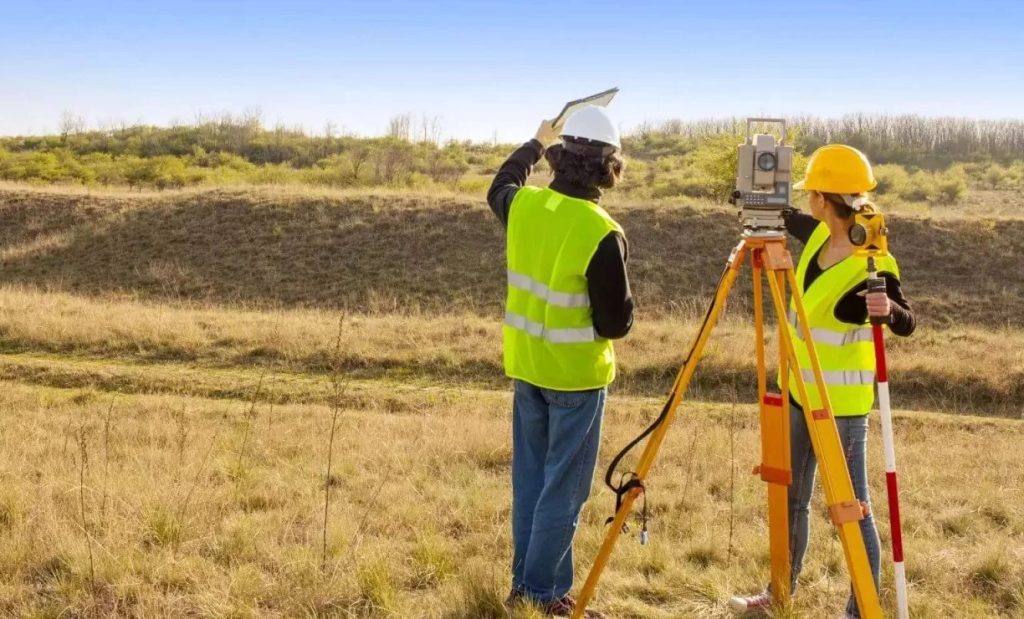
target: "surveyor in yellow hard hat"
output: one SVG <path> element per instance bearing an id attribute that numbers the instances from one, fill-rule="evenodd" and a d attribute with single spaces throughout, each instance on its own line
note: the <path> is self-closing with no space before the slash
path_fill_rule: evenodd
<path id="1" fill-rule="evenodd" d="M 875 358 L 869 317 L 884 317 L 894 334 L 907 337 L 915 330 L 915 316 L 901 288 L 899 266 L 892 256 L 876 258 L 878 271 L 885 279 L 887 291 L 867 294 L 867 258 L 854 255 L 849 233 L 856 213 L 869 205 L 868 192 L 877 186 L 870 164 L 863 153 L 846 145 L 828 145 L 817 150 L 809 160 L 805 179 L 793 187 L 807 191 L 810 215 L 791 209 L 784 216 L 788 232 L 805 245 L 795 274 L 801 291 L 856 496 L 868 509 L 868 516 L 859 522 L 877 588 L 879 583 L 880 543 L 870 508 L 866 466 L 867 416 L 874 402 Z M 793 592 L 802 568 L 809 535 L 809 509 L 817 466 L 802 408 L 821 406 L 805 343 L 795 327 L 795 307 L 791 304 L 789 316 L 790 335 L 797 349 L 798 368 L 808 385 L 809 404 L 800 401 L 794 378 L 790 378 L 792 483 L 789 488 L 789 518 Z M 751 596 L 731 598 L 731 608 L 746 611 L 771 606 L 770 591 Z M 860 618 L 856 601 L 851 593 L 843 618 Z"/>
<path id="2" fill-rule="evenodd" d="M 573 581 L 573 540 L 581 508 L 589 495 L 597 457 L 607 386 L 615 377 L 615 356 L 611 340 L 625 336 L 633 323 L 633 303 L 626 270 L 627 245 L 622 228 L 599 204 L 602 192 L 618 183 L 623 171 L 619 132 L 604 108 L 588 106 L 572 114 L 560 131 L 545 120 L 535 138 L 515 151 L 499 170 L 488 193 L 488 203 L 507 230 L 507 290 L 503 330 L 505 372 L 514 381 L 512 477 L 513 495 L 512 520 L 513 545 L 512 590 L 507 603 L 533 602 L 550 616 L 570 616 L 576 604 L 569 594 Z M 547 188 L 526 185 L 527 177 L 543 155 L 555 174 Z"/>

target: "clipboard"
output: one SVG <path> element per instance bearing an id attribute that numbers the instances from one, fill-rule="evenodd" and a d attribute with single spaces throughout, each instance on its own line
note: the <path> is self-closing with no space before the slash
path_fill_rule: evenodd
<path id="1" fill-rule="evenodd" d="M 619 87 L 614 87 L 605 91 L 566 103 L 561 111 L 552 122 L 552 126 L 556 128 L 560 128 L 571 114 L 583 107 L 590 105 L 605 107 L 612 101 L 619 91 Z"/>

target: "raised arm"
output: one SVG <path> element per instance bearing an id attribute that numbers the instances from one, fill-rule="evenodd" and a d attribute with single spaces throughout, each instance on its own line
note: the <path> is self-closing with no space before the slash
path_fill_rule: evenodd
<path id="1" fill-rule="evenodd" d="M 524 186 L 533 168 L 540 160 L 546 147 L 557 140 L 557 131 L 549 121 L 543 121 L 534 138 L 517 149 L 500 167 L 488 191 L 487 198 L 489 206 L 504 226 L 507 226 L 510 207 L 518 189 Z"/>

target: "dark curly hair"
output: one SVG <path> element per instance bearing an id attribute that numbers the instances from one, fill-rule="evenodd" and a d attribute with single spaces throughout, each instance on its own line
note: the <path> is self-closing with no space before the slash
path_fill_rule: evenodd
<path id="1" fill-rule="evenodd" d="M 551 168 L 556 174 L 570 184 L 583 187 L 596 187 L 604 189 L 613 187 L 621 180 L 625 165 L 625 161 L 617 152 L 605 153 L 611 147 L 600 142 L 592 142 L 575 138 L 566 138 L 570 146 L 557 144 L 547 149 L 545 157 Z"/>

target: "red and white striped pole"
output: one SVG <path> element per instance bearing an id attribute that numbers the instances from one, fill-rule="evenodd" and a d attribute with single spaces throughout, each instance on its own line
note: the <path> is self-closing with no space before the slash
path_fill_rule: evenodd
<path id="1" fill-rule="evenodd" d="M 893 426 L 883 329 L 881 322 L 872 320 L 873 341 L 875 350 L 879 408 L 881 415 L 882 433 L 892 546 L 897 603 L 897 619 L 909 619 L 907 586 L 903 552 L 895 453 Z M 874 259 L 868 257 L 868 267 L 869 271 L 868 292 L 886 292 L 885 279 L 878 276 Z"/>

